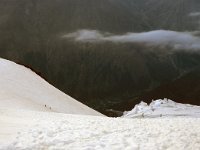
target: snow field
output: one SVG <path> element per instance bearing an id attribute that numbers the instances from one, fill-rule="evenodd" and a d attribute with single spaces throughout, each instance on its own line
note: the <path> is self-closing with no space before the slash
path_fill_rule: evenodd
<path id="1" fill-rule="evenodd" d="M 114 118 L 91 116 L 84 116 L 64 114 L 28 111 L 10 110 L 2 110 L 0 114 L 1 122 L 8 126 L 15 126 L 16 134 L 11 139 L 13 139 L 0 144 L 0 150 L 7 149 L 11 150 L 18 149 L 36 149 L 40 150 L 47 149 L 51 150 L 64 149 L 74 150 L 78 149 L 83 150 L 92 150 L 94 149 L 99 150 L 103 149 L 108 150 L 119 150 L 123 149 L 128 150 L 136 150 L 143 149 L 141 150 L 177 149 L 187 149 L 196 150 L 200 149 L 200 118 L 187 118 L 183 117 L 171 118 L 141 118 L 134 119 Z M 10 117 L 10 120 L 5 119 Z"/>
<path id="2" fill-rule="evenodd" d="M 143 102 L 137 105 L 129 112 L 125 112 L 123 118 L 110 118 L 106 117 L 94 110 L 82 104 L 49 84 L 30 70 L 14 63 L 0 58 L 0 150 L 75 150 L 160 150 L 175 150 L 179 149 L 200 150 L 200 107 L 186 104 L 177 103 L 167 99 L 154 101 L 149 105 Z"/>

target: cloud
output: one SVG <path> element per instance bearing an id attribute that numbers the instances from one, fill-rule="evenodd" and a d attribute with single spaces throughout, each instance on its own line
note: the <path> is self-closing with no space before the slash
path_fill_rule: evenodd
<path id="1" fill-rule="evenodd" d="M 188 15 L 191 17 L 199 17 L 200 16 L 200 12 L 192 12 Z"/>
<path id="2" fill-rule="evenodd" d="M 164 47 L 169 46 L 173 48 L 173 49 L 194 50 L 200 50 L 200 38 L 197 33 L 198 32 L 181 32 L 165 30 L 158 30 L 146 32 L 136 33 L 128 33 L 121 35 L 114 35 L 110 33 L 103 33 L 99 31 L 95 30 L 79 30 L 76 32 L 70 33 L 66 35 L 62 36 L 65 38 L 72 39 L 78 42 L 104 42 L 125 43 L 140 43 L 151 46 L 155 46 Z"/>
<path id="3" fill-rule="evenodd" d="M 69 34 L 63 36 L 63 37 L 68 38 L 73 38 L 77 41 L 82 41 L 82 42 L 86 41 L 90 41 L 90 42 L 94 41 L 98 41 L 103 39 L 104 37 L 101 33 L 95 30 L 80 30 L 78 31 L 73 33 L 69 33 Z"/>

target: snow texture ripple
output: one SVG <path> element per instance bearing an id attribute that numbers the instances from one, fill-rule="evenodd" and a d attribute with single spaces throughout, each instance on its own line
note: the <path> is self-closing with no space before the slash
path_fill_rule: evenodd
<path id="1" fill-rule="evenodd" d="M 89 116 L 71 115 L 55 113 L 42 112 L 24 111 L 4 110 L 0 112 L 1 122 L 9 127 L 10 126 L 15 126 L 17 132 L 12 139 L 0 145 L 1 150 L 7 149 L 11 150 L 20 149 L 32 150 L 33 149 L 41 150 L 45 149 L 54 150 L 67 150 L 65 149 L 74 150 L 112 150 L 119 150 L 123 149 L 128 150 L 140 150 L 138 149 L 146 150 L 177 149 L 183 149 L 200 150 L 200 118 L 185 118 L 181 117 L 173 118 L 138 118 L 134 119 L 101 117 L 95 116 Z M 24 129 L 17 131 L 19 127 Z M 1 118 L 10 118 L 10 120 L 6 119 Z M 20 124 L 18 123 L 24 121 L 25 122 Z"/>

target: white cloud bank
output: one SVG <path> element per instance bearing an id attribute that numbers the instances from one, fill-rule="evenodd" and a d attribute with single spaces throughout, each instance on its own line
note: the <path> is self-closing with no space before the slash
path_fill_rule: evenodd
<path id="1" fill-rule="evenodd" d="M 105 42 L 126 43 L 141 43 L 150 46 L 155 46 L 164 47 L 168 46 L 174 49 L 193 50 L 200 50 L 200 38 L 198 35 L 191 32 L 181 32 L 165 30 L 158 30 L 146 32 L 138 33 L 128 33 L 121 35 L 115 35 L 108 33 L 103 33 L 99 31 L 95 30 L 78 30 L 78 31 L 64 35 L 63 38 L 66 38 L 74 40 L 78 42 Z"/>
<path id="2" fill-rule="evenodd" d="M 188 15 L 191 17 L 196 17 L 200 16 L 200 12 L 192 12 Z"/>

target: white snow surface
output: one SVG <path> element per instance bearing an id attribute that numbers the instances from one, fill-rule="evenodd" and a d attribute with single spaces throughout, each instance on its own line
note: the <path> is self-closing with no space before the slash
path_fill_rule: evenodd
<path id="1" fill-rule="evenodd" d="M 172 150 L 183 149 L 200 150 L 200 119 L 199 117 L 200 107 L 196 106 L 180 104 L 167 99 L 154 101 L 149 106 L 143 102 L 138 105 L 130 112 L 125 112 L 123 117 L 119 118 L 110 118 L 106 117 L 84 105 L 50 85 L 45 81 L 30 70 L 24 67 L 0 58 L 0 150 L 123 150 Z"/>
<path id="2" fill-rule="evenodd" d="M 133 119 L 121 118 L 112 118 L 96 116 L 85 116 L 44 112 L 15 110 L 4 110 L 0 109 L 0 135 L 5 138 L 0 138 L 0 150 L 13 150 L 17 149 L 30 150 L 100 150 L 160 150 L 180 150 L 185 149 L 196 150 L 200 150 L 200 118 L 187 118 L 183 117 L 171 118 L 137 118 Z"/>
<path id="3" fill-rule="evenodd" d="M 23 66 L 17 64 L 13 62 L 0 58 L 0 108 L 17 109 L 24 109 L 28 110 L 57 112 L 73 114 L 92 115 L 103 115 L 96 111 L 86 106 L 60 91 L 48 83 L 43 79 L 29 69 Z"/>
<path id="4" fill-rule="evenodd" d="M 196 117 L 200 118 L 200 106 L 196 106 L 194 105 L 177 103 L 169 99 L 165 99 L 160 99 L 153 101 L 148 105 L 147 103 L 143 102 L 140 103 L 136 105 L 135 106 L 131 111 L 125 112 L 124 111 L 124 115 L 121 117 L 130 118 L 136 118 L 140 117 L 145 118 L 166 117 L 178 117 L 176 116 L 183 117 Z"/>

